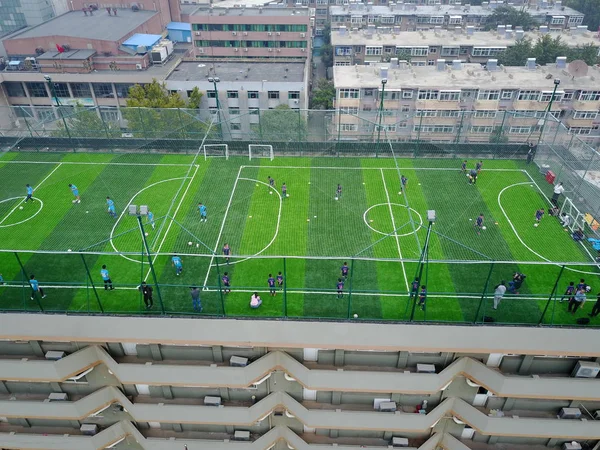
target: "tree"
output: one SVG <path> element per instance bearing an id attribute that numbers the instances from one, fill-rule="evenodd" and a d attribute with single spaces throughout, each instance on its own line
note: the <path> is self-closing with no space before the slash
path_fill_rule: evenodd
<path id="1" fill-rule="evenodd" d="M 498 126 L 494 128 L 490 136 L 489 141 L 491 143 L 496 144 L 500 144 L 508 142 L 508 138 L 504 133 L 503 127 Z"/>
<path id="2" fill-rule="evenodd" d="M 536 59 L 536 64 L 543 65 L 555 62 L 557 57 L 562 56 L 567 56 L 569 49 L 567 45 L 563 43 L 560 36 L 553 38 L 548 34 L 545 34 L 538 39 L 533 47 L 533 55 Z"/>
<path id="3" fill-rule="evenodd" d="M 580 12 L 585 15 L 584 19 L 583 24 L 588 26 L 589 29 L 593 32 L 599 29 L 600 25 L 600 10 L 598 0 L 563 0 L 563 5 L 570 7 Z"/>
<path id="4" fill-rule="evenodd" d="M 600 63 L 600 58 L 598 57 L 599 47 L 593 44 L 594 43 L 590 43 L 582 46 L 578 46 L 574 48 L 569 48 L 566 55 L 569 61 L 577 60 L 581 60 L 585 61 L 589 65 L 594 65 Z"/>
<path id="5" fill-rule="evenodd" d="M 121 133 L 119 126 L 112 123 L 104 121 L 98 114 L 97 108 L 87 108 L 78 103 L 73 109 L 69 108 L 63 108 L 58 112 L 63 114 L 65 120 L 60 120 L 56 122 L 58 129 L 52 132 L 52 136 L 58 137 L 89 138 L 97 138 L 120 137 Z M 68 113 L 64 110 L 66 109 L 72 110 Z M 68 131 L 64 128 L 66 123 Z"/>
<path id="6" fill-rule="evenodd" d="M 142 85 L 137 84 L 131 87 L 128 94 L 127 103 L 127 107 L 161 108 L 183 108 L 186 106 L 185 102 L 178 93 L 172 93 L 167 90 L 165 83 L 160 83 L 154 78 L 150 84 Z"/>
<path id="7" fill-rule="evenodd" d="M 394 57 L 399 59 L 397 60 L 401 61 L 403 60 L 409 62 L 410 62 L 412 58 L 411 54 L 408 51 L 404 50 L 397 50 L 397 51 Z M 391 60 L 391 56 L 387 56 L 385 59 L 387 63 Z"/>
<path id="8" fill-rule="evenodd" d="M 499 64 L 506 66 L 524 66 L 528 57 L 533 53 L 533 46 L 531 40 L 527 38 L 517 40 L 514 45 L 509 47 L 499 55 L 498 60 Z"/>
<path id="9" fill-rule="evenodd" d="M 321 54 L 321 60 L 325 67 L 332 67 L 333 65 L 334 58 L 333 57 L 333 47 L 329 44 L 324 44 L 321 48 L 320 50 Z"/>
<path id="10" fill-rule="evenodd" d="M 322 32 L 323 40 L 325 44 L 331 44 L 331 27 L 330 23 L 327 23 Z"/>
<path id="11" fill-rule="evenodd" d="M 286 105 L 279 105 L 273 109 L 261 113 L 258 124 L 252 125 L 252 129 L 262 140 L 269 141 L 284 141 L 288 142 L 295 141 L 306 141 L 308 133 L 307 123 L 300 110 L 292 110 Z"/>
<path id="12" fill-rule="evenodd" d="M 187 107 L 191 109 L 195 109 L 199 108 L 203 94 L 202 93 L 197 86 L 195 87 L 194 87 L 189 96 L 188 103 Z"/>
<path id="13" fill-rule="evenodd" d="M 524 8 L 518 9 L 511 6 L 501 6 L 496 8 L 492 14 L 487 19 L 485 27 L 488 30 L 495 29 L 499 25 L 511 24 L 514 27 L 521 26 L 524 30 L 528 30 L 532 28 L 536 25 L 536 21 L 534 19 Z"/>
<path id="14" fill-rule="evenodd" d="M 311 109 L 321 109 L 328 110 L 333 109 L 333 100 L 335 97 L 336 93 L 333 81 L 331 81 L 324 79 L 320 79 L 317 88 L 313 90 L 311 98 Z"/>

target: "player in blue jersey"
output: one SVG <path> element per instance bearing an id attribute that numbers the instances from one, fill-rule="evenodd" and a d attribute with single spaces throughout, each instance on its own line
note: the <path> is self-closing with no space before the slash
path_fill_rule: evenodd
<path id="1" fill-rule="evenodd" d="M 280 290 L 284 289 L 283 288 L 284 276 L 283 278 L 282 272 L 278 272 L 278 274 L 276 278 L 277 282 L 277 285 Z"/>
<path id="2" fill-rule="evenodd" d="M 341 198 L 342 194 L 342 188 L 341 184 L 338 184 L 337 186 L 335 199 L 337 200 Z"/>
<path id="3" fill-rule="evenodd" d="M 478 175 L 481 171 L 483 166 L 483 162 L 481 159 L 476 165 L 475 169 L 477 172 Z"/>
<path id="4" fill-rule="evenodd" d="M 148 213 L 147 218 L 148 216 L 148 221 L 153 229 L 155 229 L 155 225 L 154 214 L 149 209 Z"/>
<path id="5" fill-rule="evenodd" d="M 105 290 L 113 290 L 114 288 L 108 271 L 106 265 L 102 265 L 102 268 L 100 272 L 103 280 Z"/>
<path id="6" fill-rule="evenodd" d="M 576 287 L 576 291 L 581 291 L 579 290 L 587 291 L 587 284 L 585 283 L 585 279 L 581 278 L 579 283 L 578 283 Z"/>
<path id="7" fill-rule="evenodd" d="M 198 207 L 200 215 L 200 221 L 202 222 L 206 222 L 207 220 L 207 210 L 206 206 L 199 202 Z"/>
<path id="8" fill-rule="evenodd" d="M 336 285 L 337 291 L 337 298 L 339 299 L 343 298 L 343 291 L 344 283 L 342 279 L 343 278 L 338 278 L 338 281 Z"/>
<path id="9" fill-rule="evenodd" d="M 72 192 L 75 198 L 72 202 L 75 203 L 80 203 L 80 197 L 78 188 L 74 184 L 70 184 L 68 185 Z"/>
<path id="10" fill-rule="evenodd" d="M 418 292 L 420 281 L 419 277 L 415 277 L 415 278 L 411 284 L 411 289 L 410 298 L 416 297 Z"/>
<path id="11" fill-rule="evenodd" d="M 403 175 L 401 175 L 401 192 L 405 190 L 407 185 L 408 179 Z"/>
<path id="12" fill-rule="evenodd" d="M 284 199 L 286 198 L 288 194 L 287 193 L 287 186 L 285 182 L 284 182 L 281 187 L 282 193 L 282 198 Z"/>
<path id="13" fill-rule="evenodd" d="M 475 224 L 476 229 L 477 227 L 477 234 L 479 235 L 484 225 L 484 215 L 482 212 L 477 218 Z"/>
<path id="14" fill-rule="evenodd" d="M 477 181 L 478 171 L 475 169 L 471 169 L 468 175 L 469 180 L 469 184 L 475 185 Z"/>
<path id="15" fill-rule="evenodd" d="M 175 267 L 176 275 L 179 276 L 182 272 L 183 268 L 182 264 L 182 260 L 178 255 L 174 255 L 172 258 L 172 266 Z"/>
<path id="16" fill-rule="evenodd" d="M 558 302 L 562 302 L 566 297 L 570 302 L 570 299 L 574 296 L 575 292 L 575 287 L 574 282 L 570 282 L 565 291 L 563 295 Z"/>
<path id="17" fill-rule="evenodd" d="M 106 199 L 108 210 L 109 215 L 114 218 L 116 218 L 117 217 L 115 209 L 114 201 L 107 196 Z"/>
<path id="18" fill-rule="evenodd" d="M 467 160 L 463 160 L 462 164 L 461 165 L 461 171 L 462 173 L 466 173 L 467 169 Z"/>
<path id="19" fill-rule="evenodd" d="M 230 287 L 230 279 L 228 275 L 228 272 L 224 272 L 223 277 L 222 275 L 223 291 L 226 295 L 227 294 L 231 292 Z"/>
<path id="20" fill-rule="evenodd" d="M 425 311 L 427 297 L 427 293 L 426 286 L 422 284 L 419 294 L 419 299 L 418 304 L 421 310 Z"/>
<path id="21" fill-rule="evenodd" d="M 340 269 L 341 271 L 341 275 L 344 280 L 346 280 L 348 276 L 349 270 L 349 266 L 348 268 L 347 262 L 344 262 Z"/>
<path id="22" fill-rule="evenodd" d="M 268 176 L 268 181 L 270 189 L 271 188 L 275 188 L 275 181 L 272 177 Z"/>
<path id="23" fill-rule="evenodd" d="M 26 184 L 26 191 L 27 195 L 25 201 L 24 199 L 24 203 L 25 203 L 30 200 L 33 202 L 34 200 L 32 196 L 34 192 L 34 189 L 29 185 L 31 184 Z"/>
<path id="24" fill-rule="evenodd" d="M 534 225 L 537 226 L 538 226 L 545 212 L 546 211 L 542 208 L 539 208 L 535 213 L 535 221 L 536 221 Z"/>
<path id="25" fill-rule="evenodd" d="M 39 285 L 39 282 L 36 280 L 34 275 L 32 274 L 29 281 L 32 291 L 31 296 L 31 300 L 34 300 L 36 293 L 40 293 L 39 294 L 43 300 L 46 296 L 43 290 Z"/>
<path id="26" fill-rule="evenodd" d="M 225 243 L 222 249 L 223 254 L 225 257 L 226 263 L 229 264 L 231 252 L 231 250 L 228 244 L 229 243 Z"/>
<path id="27" fill-rule="evenodd" d="M 269 291 L 271 296 L 275 296 L 276 295 L 275 278 L 271 275 L 273 274 L 269 274 L 267 282 L 268 283 Z"/>

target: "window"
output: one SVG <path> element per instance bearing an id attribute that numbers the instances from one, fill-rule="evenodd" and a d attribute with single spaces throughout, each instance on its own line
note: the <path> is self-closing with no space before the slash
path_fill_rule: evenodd
<path id="1" fill-rule="evenodd" d="M 394 124 L 392 125 L 381 125 L 383 126 L 376 125 L 375 127 L 375 131 L 382 131 L 395 132 L 396 130 L 396 125 Z"/>
<path id="2" fill-rule="evenodd" d="M 241 124 L 239 123 L 230 123 L 229 126 L 232 131 L 236 131 L 241 130 Z"/>
<path id="3" fill-rule="evenodd" d="M 207 98 L 216 98 L 217 94 L 216 91 L 212 90 L 208 90 L 210 91 L 207 91 Z"/>
<path id="4" fill-rule="evenodd" d="M 428 66 L 434 66 L 436 64 L 436 60 L 428 60 L 427 63 Z"/>
<path id="5" fill-rule="evenodd" d="M 532 132 L 531 127 L 516 126 L 512 126 L 511 128 L 510 126 L 509 133 L 512 134 L 528 134 Z"/>
<path id="6" fill-rule="evenodd" d="M 472 54 L 472 56 L 477 57 L 492 56 L 496 56 L 505 51 L 507 47 L 473 47 Z"/>
<path id="7" fill-rule="evenodd" d="M 515 91 L 507 90 L 503 90 L 501 93 L 501 100 L 509 100 L 513 98 L 514 92 Z"/>
<path id="8" fill-rule="evenodd" d="M 569 130 L 570 133 L 574 134 L 583 135 L 587 135 L 591 134 L 592 128 L 590 127 L 570 127 Z"/>
<path id="9" fill-rule="evenodd" d="M 26 85 L 28 90 L 31 97 L 48 97 L 48 95 L 46 89 L 45 83 L 37 82 L 27 82 Z"/>
<path id="10" fill-rule="evenodd" d="M 427 125 L 419 126 L 417 125 L 413 127 L 413 132 L 430 133 L 454 133 L 454 126 L 438 125 Z"/>
<path id="11" fill-rule="evenodd" d="M 268 99 L 272 100 L 275 99 L 279 99 L 279 91 L 268 91 Z"/>
<path id="12" fill-rule="evenodd" d="M 260 109 L 257 107 L 250 107 L 249 110 L 249 114 L 252 115 L 260 115 Z"/>
<path id="13" fill-rule="evenodd" d="M 439 117 L 447 117 L 445 118 L 452 117 L 459 117 L 461 113 L 461 111 L 459 110 L 440 110 L 439 113 Z"/>
<path id="14" fill-rule="evenodd" d="M 357 131 L 358 129 L 358 128 L 357 124 L 342 124 L 344 123 L 340 124 L 340 131 Z"/>
<path id="15" fill-rule="evenodd" d="M 449 24 L 461 24 L 462 20 L 462 17 L 460 16 L 450 16 L 449 20 Z"/>
<path id="16" fill-rule="evenodd" d="M 429 47 L 429 53 L 437 53 L 437 47 Z"/>
<path id="17" fill-rule="evenodd" d="M 336 46 L 335 49 L 335 55 L 338 56 L 348 56 L 352 55 L 352 47 L 348 46 Z"/>
<path id="18" fill-rule="evenodd" d="M 395 20 L 394 16 L 382 16 L 381 19 L 381 23 L 384 24 L 393 24 Z"/>
<path id="19" fill-rule="evenodd" d="M 355 115 L 358 114 L 358 107 L 340 107 L 339 110 L 341 114 L 351 114 Z"/>
<path id="20" fill-rule="evenodd" d="M 580 101 L 596 101 L 600 100 L 600 91 L 581 91 L 579 98 Z"/>
<path id="21" fill-rule="evenodd" d="M 416 110 L 415 112 L 415 116 L 418 117 L 436 117 L 438 112 L 437 110 Z"/>
<path id="22" fill-rule="evenodd" d="M 211 115 L 217 115 L 218 113 L 218 108 L 214 107 L 209 107 L 209 111 Z"/>
<path id="23" fill-rule="evenodd" d="M 500 95 L 500 91 L 498 90 L 480 90 L 477 99 L 480 100 L 498 100 Z"/>
<path id="24" fill-rule="evenodd" d="M 481 134 L 488 133 L 486 134 L 492 133 L 493 129 L 493 127 L 491 126 L 472 126 L 470 131 L 472 132 L 470 133 Z"/>
<path id="25" fill-rule="evenodd" d="M 129 90 L 133 85 L 134 84 L 115 83 L 115 88 L 117 92 L 117 97 L 120 98 L 128 98 L 129 96 Z M 73 95 L 75 96 L 75 92 L 73 89 L 73 82 L 71 85 L 73 91 Z M 192 91 L 188 91 L 188 97 L 190 97 Z"/>
<path id="26" fill-rule="evenodd" d="M 21 82 L 5 82 L 4 84 L 6 88 L 7 95 L 10 97 L 26 97 L 26 95 L 23 86 Z"/>
<path id="27" fill-rule="evenodd" d="M 358 89 L 341 89 L 339 90 L 340 96 L 340 98 L 359 98 L 359 94 L 360 90 Z"/>
<path id="28" fill-rule="evenodd" d="M 596 119 L 598 112 L 596 111 L 574 111 L 573 115 L 573 119 Z"/>
<path id="29" fill-rule="evenodd" d="M 413 91 L 411 90 L 402 90 L 402 98 L 405 99 L 412 99 L 413 97 Z"/>
<path id="30" fill-rule="evenodd" d="M 517 110 L 515 111 L 514 112 L 513 117 L 518 118 L 524 118 L 528 119 L 537 118 L 543 118 L 545 114 L 545 111 L 527 110 Z"/>
<path id="31" fill-rule="evenodd" d="M 460 91 L 440 91 L 439 100 L 442 101 L 459 101 L 460 97 Z"/>
<path id="32" fill-rule="evenodd" d="M 238 107 L 229 107 L 228 109 L 229 115 L 239 115 L 240 113 L 240 111 Z"/>
<path id="33" fill-rule="evenodd" d="M 572 100 L 574 96 L 574 92 L 572 91 L 568 92 L 565 92 L 563 95 L 562 100 L 564 101 L 568 101 Z"/>
<path id="34" fill-rule="evenodd" d="M 582 24 L 584 17 L 585 16 L 570 16 L 568 21 L 569 25 L 577 25 Z"/>
<path id="35" fill-rule="evenodd" d="M 379 47 L 367 46 L 365 50 L 365 55 L 370 56 L 377 55 L 381 55 L 382 53 L 382 47 L 378 46 Z"/>
<path id="36" fill-rule="evenodd" d="M 529 90 L 520 90 L 518 96 L 518 100 L 531 100 L 538 101 L 540 97 L 540 93 L 539 91 Z"/>
<path id="37" fill-rule="evenodd" d="M 288 94 L 288 99 L 300 99 L 300 92 L 298 91 L 289 91 Z"/>
<path id="38" fill-rule="evenodd" d="M 38 121 L 47 122 L 56 120 L 55 119 L 55 117 L 54 112 L 52 107 L 38 107 L 37 106 L 36 111 L 38 117 Z"/>
<path id="39" fill-rule="evenodd" d="M 368 88 L 370 89 L 364 89 L 363 94 L 364 97 L 372 97 L 374 93 L 374 91 L 376 90 Z"/>
<path id="40" fill-rule="evenodd" d="M 317 8 L 316 11 L 316 15 L 322 15 L 326 16 L 327 14 L 327 8 Z"/>
<path id="41" fill-rule="evenodd" d="M 248 91 L 248 99 L 258 99 L 259 97 L 259 92 L 257 91 Z"/>
<path id="42" fill-rule="evenodd" d="M 441 52 L 441 56 L 458 56 L 460 51 L 460 46 L 455 46 L 457 47 L 442 47 Z"/>
<path id="43" fill-rule="evenodd" d="M 474 118 L 495 118 L 497 114 L 497 110 L 479 110 L 474 113 Z"/>
<path id="44" fill-rule="evenodd" d="M 53 88 L 56 96 L 60 98 L 69 98 L 70 94 L 67 83 L 53 83 Z"/>
<path id="45" fill-rule="evenodd" d="M 401 110 L 401 112 L 405 113 L 410 112 L 410 106 L 406 105 L 402 105 Z"/>
<path id="46" fill-rule="evenodd" d="M 362 52 L 362 46 L 354 46 L 353 49 L 355 54 L 361 54 Z"/>
<path id="47" fill-rule="evenodd" d="M 552 24 L 554 25 L 559 24 L 564 24 L 565 22 L 565 17 L 563 16 L 552 16 L 551 23 Z"/>
<path id="48" fill-rule="evenodd" d="M 542 102 L 550 102 L 550 101 L 552 97 L 552 92 L 550 91 L 542 91 L 542 94 L 540 100 Z M 555 102 L 556 101 L 561 101 L 563 96 L 564 92 L 557 91 L 554 97 Z"/>
<path id="49" fill-rule="evenodd" d="M 235 99 L 239 98 L 239 96 L 238 91 L 227 91 L 227 98 L 230 99 Z"/>
<path id="50" fill-rule="evenodd" d="M 418 99 L 433 100 L 434 100 L 438 99 L 439 91 L 435 90 L 419 90 L 418 93 Z"/>
<path id="51" fill-rule="evenodd" d="M 397 126 L 399 127 L 397 128 L 407 128 L 407 122 L 405 121 L 401 121 L 403 122 L 398 122 Z"/>
<path id="52" fill-rule="evenodd" d="M 112 122 L 114 123 L 119 122 L 119 112 L 117 108 L 115 107 L 102 107 L 100 108 L 100 112 L 102 119 L 106 122 Z"/>
<path id="53" fill-rule="evenodd" d="M 93 87 L 94 93 L 95 94 L 97 98 L 113 98 L 114 94 L 112 89 L 112 85 L 109 83 L 93 83 Z"/>

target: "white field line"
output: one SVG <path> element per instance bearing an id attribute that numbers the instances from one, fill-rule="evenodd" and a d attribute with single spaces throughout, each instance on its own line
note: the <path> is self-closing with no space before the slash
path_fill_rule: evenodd
<path id="1" fill-rule="evenodd" d="M 537 188 L 542 196 L 545 198 L 548 203 L 548 204 L 552 205 L 552 202 L 550 200 L 542 190 L 535 180 L 534 180 L 528 172 L 524 170 L 525 173 L 531 181 Z M 589 256 L 592 261 L 595 261 L 595 258 L 589 251 L 582 241 L 579 241 L 579 244 L 583 249 Z M 568 270 L 577 271 L 576 269 L 571 269 L 567 268 Z M 600 265 L 595 266 L 600 269 Z M 580 272 L 583 273 L 589 273 L 587 272 Z"/>
<path id="2" fill-rule="evenodd" d="M 178 167 L 185 167 L 189 168 L 190 164 L 162 163 L 131 163 L 109 162 L 87 162 L 65 161 L 58 162 L 54 161 L 30 161 L 14 160 L 6 161 L 0 160 L 1 163 L 12 164 L 53 164 L 76 165 L 104 165 L 127 166 L 155 166 Z M 198 167 L 197 163 L 195 166 Z"/>
<path id="3" fill-rule="evenodd" d="M 375 296 L 393 298 L 398 297 L 405 298 L 410 294 L 407 292 L 385 292 L 381 293 L 375 292 L 352 292 L 352 296 L 356 296 L 371 297 Z M 428 295 L 437 298 L 448 298 L 481 299 L 481 294 L 444 294 L 428 293 Z M 338 295 L 336 290 L 326 291 L 308 290 L 292 289 L 288 288 L 288 294 L 308 294 L 331 295 Z M 40 285 L 44 290 L 61 289 L 91 289 L 90 285 L 45 285 Z M 548 301 L 547 295 L 538 297 L 520 295 L 510 296 L 506 295 L 503 299 L 508 299 L 536 301 Z M 232 288 L 232 292 L 250 293 L 261 292 L 261 289 L 240 289 Z M 114 290 L 124 290 L 137 291 L 138 287 L 129 286 L 121 287 L 115 286 Z M 5 288 L 23 288 L 23 284 L 5 284 L 0 287 L 0 289 Z M 219 289 L 204 289 L 204 292 L 219 292 Z M 97 291 L 103 291 L 102 284 L 96 286 Z M 177 286 L 188 290 L 187 285 Z M 26 284 L 25 289 L 30 289 Z"/>
<path id="4" fill-rule="evenodd" d="M 190 180 L 173 214 L 166 231 L 159 245 L 156 253 L 160 253 L 162 247 L 165 242 L 174 221 L 192 184 L 197 173 L 199 169 L 199 165 L 196 165 L 193 175 L 190 177 Z M 147 280 L 152 270 L 149 269 L 145 278 Z M 152 258 L 153 263 L 154 263 L 158 255 L 155 254 L 153 260 Z"/>
<path id="5" fill-rule="evenodd" d="M 530 185 L 530 182 L 520 182 L 504 187 L 499 193 L 497 198 L 498 204 L 502 212 L 520 243 L 532 253 L 542 260 L 560 267 L 561 264 L 556 263 L 538 253 L 530 247 L 523 241 L 506 212 L 502 205 L 501 198 L 502 194 L 508 189 L 516 186 L 523 185 Z M 598 272 L 589 272 L 583 271 L 576 269 L 565 267 L 565 269 L 578 273 L 593 275 L 598 275 Z"/>
<path id="6" fill-rule="evenodd" d="M 398 252 L 401 263 L 404 278 L 407 291 L 409 290 L 409 285 L 407 276 L 402 254 L 398 235 L 396 231 L 396 226 L 389 194 L 387 187 L 383 170 L 380 171 L 386 196 L 390 214 L 392 223 L 392 228 L 394 231 L 394 236 L 396 241 L 397 247 Z"/>
<path id="7" fill-rule="evenodd" d="M 376 167 L 341 167 L 333 166 L 335 167 L 321 166 L 283 166 L 251 165 L 243 165 L 242 168 L 255 168 L 278 169 L 309 169 L 344 170 L 391 170 L 396 171 L 396 167 L 386 167 L 382 168 Z M 449 170 L 448 168 L 422 167 L 411 167 L 406 170 L 417 171 L 421 170 L 440 171 L 445 171 Z M 522 169 L 485 169 L 486 172 L 522 172 Z"/>
<path id="8" fill-rule="evenodd" d="M 231 265 L 243 262 L 251 259 L 261 254 L 269 248 L 274 242 L 277 237 L 280 228 L 280 224 L 282 209 L 282 197 L 280 193 L 275 189 L 270 189 L 273 191 L 279 196 L 279 208 L 277 220 L 276 229 L 273 237 L 267 246 L 266 246 L 254 255 L 228 263 Z M 243 180 L 250 181 L 262 184 L 270 188 L 270 186 L 268 183 L 253 179 L 240 177 L 239 180 Z"/>
<path id="9" fill-rule="evenodd" d="M 207 283 L 213 263 L 220 241 L 228 215 L 232 202 L 234 195 L 240 176 L 242 170 L 244 166 L 240 166 L 231 192 L 230 196 L 223 218 L 214 249 L 210 261 L 205 278 L 203 283 L 204 287 Z"/>
<path id="10" fill-rule="evenodd" d="M 41 185 L 46 181 L 60 168 L 62 163 L 58 163 L 58 165 L 34 188 L 34 191 L 40 188 Z M 3 223 L 11 216 L 13 212 L 21 206 L 21 202 L 18 202 L 16 206 L 0 221 L 0 225 Z"/>

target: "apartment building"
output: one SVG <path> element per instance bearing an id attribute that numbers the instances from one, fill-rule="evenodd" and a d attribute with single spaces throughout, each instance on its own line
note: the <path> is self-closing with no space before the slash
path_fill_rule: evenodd
<path id="1" fill-rule="evenodd" d="M 334 67 L 334 80 L 336 91 L 336 131 L 345 139 L 365 139 L 372 135 L 376 122 L 373 117 L 381 118 L 382 127 L 391 139 L 401 141 L 420 139 L 441 142 L 488 142 L 492 134 L 500 127 L 509 141 L 521 142 L 538 137 L 552 94 L 555 79 L 561 79 L 550 112 L 560 119 L 572 133 L 591 141 L 598 140 L 598 111 L 600 107 L 600 68 L 590 68 L 586 76 L 574 77 L 566 70 L 566 58 L 560 57 L 556 64 L 539 67 L 531 57 L 526 67 L 499 67 L 495 59 L 488 60 L 485 68 L 478 64 L 465 64 L 458 60 L 453 60 L 449 66 L 444 59 L 438 59 L 435 66 L 414 66 L 392 59 L 390 65 L 343 67 Z M 383 109 L 379 117 L 382 90 L 383 94 Z M 388 80 L 383 90 L 382 79 Z"/>
<path id="2" fill-rule="evenodd" d="M 399 27 L 398 31 L 416 31 L 432 29 L 436 26 L 453 29 L 457 27 L 472 26 L 476 28 L 483 27 L 488 18 L 501 3 L 495 2 L 484 2 L 480 5 L 457 4 L 449 5 L 417 5 L 400 1 L 382 5 L 360 3 L 355 1 L 347 4 L 330 6 L 331 28 L 336 29 L 343 25 L 349 28 L 361 28 L 369 25 L 395 27 Z M 540 25 L 547 25 L 550 31 L 579 26 L 583 23 L 584 14 L 564 5 L 558 0 L 544 8 L 530 7 L 526 9 Z"/>
<path id="3" fill-rule="evenodd" d="M 83 450 L 103 448 L 123 449 L 198 450 L 260 449 L 384 450 L 391 446 L 425 450 L 441 448 L 455 450 L 511 448 L 516 450 L 593 448 L 600 441 L 600 422 L 596 420 L 600 406 L 599 365 L 600 350 L 595 339 L 596 331 L 561 329 L 442 326 L 253 321 L 200 319 L 87 317 L 4 314 L 0 319 L 0 436 L 3 448 Z"/>
<path id="4" fill-rule="evenodd" d="M 524 38 L 536 41 L 547 31 L 547 27 L 542 26 L 540 31 L 529 32 L 500 25 L 497 30 L 489 32 L 475 31 L 475 27 L 471 26 L 454 30 L 448 30 L 437 27 L 433 30 L 414 32 L 401 32 L 398 28 L 377 27 L 373 26 L 363 29 L 354 28 L 350 30 L 343 26 L 331 34 L 335 66 L 388 62 L 393 57 L 408 58 L 413 66 L 434 65 L 438 59 L 454 60 L 459 59 L 464 62 L 473 62 L 485 63 L 488 59 L 497 57 L 517 41 Z M 599 34 L 589 32 L 584 25 L 572 30 L 563 30 L 559 33 L 553 33 L 553 37 L 560 36 L 563 42 L 571 47 L 593 45 L 600 48 Z"/>
<path id="5" fill-rule="evenodd" d="M 249 59 L 266 58 L 270 59 L 283 58 L 303 60 L 310 59 L 312 31 L 309 9 L 305 7 L 286 8 L 279 6 L 247 6 L 243 4 L 224 8 L 205 5 L 194 7 L 187 5 L 184 9 L 183 20 L 192 24 L 193 54 L 197 59 L 210 58 L 240 58 Z"/>

